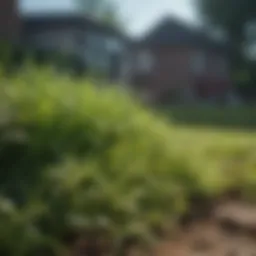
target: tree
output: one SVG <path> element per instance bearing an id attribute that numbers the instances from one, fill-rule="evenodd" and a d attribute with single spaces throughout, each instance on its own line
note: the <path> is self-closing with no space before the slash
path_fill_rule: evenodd
<path id="1" fill-rule="evenodd" d="M 224 32 L 234 44 L 237 51 L 244 52 L 244 47 L 250 45 L 255 38 L 252 38 L 252 34 L 256 31 L 248 30 L 249 26 L 251 26 L 255 23 L 256 15 L 256 1 L 254 0 L 197 0 L 200 13 L 202 17 L 204 22 L 209 26 L 220 30 Z"/>
<path id="2" fill-rule="evenodd" d="M 256 0 L 196 0 L 198 4 L 198 9 L 203 21 L 208 27 L 222 31 L 226 34 L 232 44 L 232 53 L 231 57 L 232 57 L 233 70 L 235 75 L 247 73 L 251 78 L 254 77 L 254 79 L 250 79 L 250 81 L 243 81 L 242 84 L 249 84 L 255 88 L 256 76 L 255 78 L 256 57 L 255 59 L 256 49 Z M 239 80 L 238 84 L 242 83 Z"/>
<path id="3" fill-rule="evenodd" d="M 75 0 L 77 1 L 77 5 L 80 11 L 91 16 L 92 16 L 105 23 L 118 28 L 123 28 L 123 25 L 119 10 L 117 5 L 116 5 L 110 0 Z"/>

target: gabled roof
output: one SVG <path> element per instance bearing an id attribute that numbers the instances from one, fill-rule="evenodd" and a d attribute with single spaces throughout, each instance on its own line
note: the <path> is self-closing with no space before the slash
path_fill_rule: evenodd
<path id="1" fill-rule="evenodd" d="M 107 34 L 120 37 L 127 40 L 126 35 L 117 29 L 111 26 L 105 24 L 87 16 L 81 15 L 77 13 L 48 13 L 50 14 L 45 14 L 27 15 L 22 17 L 23 31 L 24 34 L 29 34 L 50 29 L 60 28 L 65 27 L 75 27 L 82 30 L 95 30 Z"/>
<path id="2" fill-rule="evenodd" d="M 182 45 L 199 47 L 210 48 L 221 49 L 225 48 L 225 44 L 213 39 L 202 30 L 200 28 L 194 27 L 176 18 L 172 17 L 166 17 L 159 23 L 141 39 L 140 39 L 138 43 L 139 45 L 156 46 Z"/>

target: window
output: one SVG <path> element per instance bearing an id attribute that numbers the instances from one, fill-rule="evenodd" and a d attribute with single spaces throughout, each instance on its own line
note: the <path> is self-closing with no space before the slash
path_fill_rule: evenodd
<path id="1" fill-rule="evenodd" d="M 112 38 L 107 38 L 106 41 L 108 51 L 113 52 L 118 52 L 122 51 L 122 44 L 118 39 Z"/>
<path id="2" fill-rule="evenodd" d="M 147 73 L 151 71 L 153 67 L 154 63 L 154 60 L 152 54 L 151 55 L 150 51 L 142 51 L 138 53 L 137 66 L 139 72 Z"/>
<path id="3" fill-rule="evenodd" d="M 206 63 L 206 58 L 204 53 L 200 51 L 197 52 L 192 55 L 192 70 L 194 74 L 199 75 L 203 73 L 205 69 Z"/>
<path id="4" fill-rule="evenodd" d="M 100 34 L 91 32 L 86 35 L 86 43 L 85 58 L 89 66 L 93 68 L 98 68 L 106 70 L 108 68 L 109 62 L 109 58 L 107 49 L 106 44 L 105 37 L 104 37 Z"/>

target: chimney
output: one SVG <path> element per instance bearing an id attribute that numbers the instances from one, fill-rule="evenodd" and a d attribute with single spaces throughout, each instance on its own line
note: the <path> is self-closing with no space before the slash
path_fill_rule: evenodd
<path id="1" fill-rule="evenodd" d="M 3 42 L 13 42 L 15 43 L 19 39 L 20 21 L 18 10 L 18 0 L 0 0 L 0 41 Z"/>

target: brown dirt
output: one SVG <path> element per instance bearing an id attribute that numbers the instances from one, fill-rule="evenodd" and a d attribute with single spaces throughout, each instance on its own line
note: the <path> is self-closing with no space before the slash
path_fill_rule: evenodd
<path id="1" fill-rule="evenodd" d="M 178 231 L 174 239 L 163 241 L 158 244 L 153 251 L 153 256 L 256 256 L 256 207 L 244 203 L 229 201 L 216 206 L 211 215 L 207 220 L 199 220 L 191 223 Z"/>

